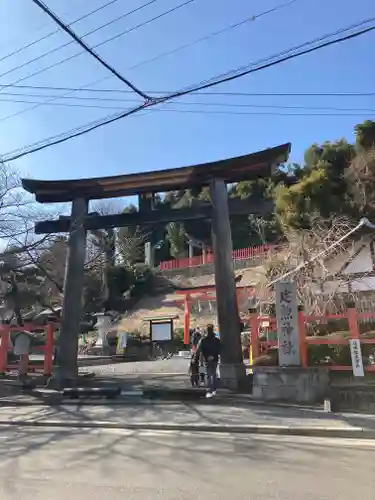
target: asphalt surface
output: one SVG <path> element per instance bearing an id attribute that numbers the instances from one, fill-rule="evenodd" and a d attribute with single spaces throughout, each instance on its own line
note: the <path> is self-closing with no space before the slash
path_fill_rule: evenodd
<path id="1" fill-rule="evenodd" d="M 123 405 L 102 404 L 94 405 L 68 405 L 50 406 L 46 405 L 18 406 L 14 407 L 5 405 L 1 407 L 0 416 L 0 424 L 4 425 L 14 422 L 35 422 L 40 425 L 48 425 L 48 421 L 72 426 L 80 424 L 89 425 L 96 422 L 106 422 L 123 425 L 144 425 L 148 428 L 155 425 L 168 424 L 181 427 L 194 425 L 217 426 L 244 426 L 248 425 L 263 426 L 281 426 L 344 429 L 361 428 L 375 431 L 375 415 L 348 414 L 328 414 L 322 411 L 291 408 L 280 408 L 262 405 L 208 404 L 212 400 L 198 404 L 183 403 L 163 404 L 135 404 L 131 403 Z"/>
<path id="2" fill-rule="evenodd" d="M 186 379 L 188 377 L 189 359 L 183 358 L 184 357 L 173 356 L 171 359 L 135 362 L 117 363 L 113 364 L 92 366 L 89 367 L 90 371 L 95 371 L 98 375 L 102 374 L 106 374 L 118 376 L 135 375 L 152 375 L 163 374 L 186 375 Z"/>
<path id="3" fill-rule="evenodd" d="M 155 386 L 172 389 L 191 388 L 190 378 L 188 374 L 189 364 L 189 359 L 181 357 L 175 356 L 170 359 L 150 361 L 134 362 L 118 363 L 88 366 L 82 368 L 81 370 L 94 372 L 97 378 L 101 378 L 121 384 L 124 389 L 132 390 Z"/>
<path id="4" fill-rule="evenodd" d="M 220 435 L 165 432 L 137 432 L 110 430 L 55 429 L 51 430 L 16 428 L 2 429 L 0 436 L 0 499 L 5 500 L 105 500 L 149 500 L 153 499 L 172 500 L 212 500 L 253 498 L 259 500 L 349 500 L 355 498 L 369 500 L 374 498 L 375 478 L 373 472 L 375 445 L 374 441 L 286 437 L 247 436 L 226 434 Z"/>
<path id="5" fill-rule="evenodd" d="M 150 374 L 160 374 L 164 373 L 183 374 L 187 374 L 189 363 L 189 359 L 183 357 L 175 356 L 169 359 L 148 361 L 131 362 L 107 364 L 100 364 L 100 356 L 93 356 L 79 355 L 78 359 L 84 367 L 85 361 L 89 363 L 90 371 L 94 370 L 99 374 L 115 374 L 119 376 L 130 374 L 141 374 L 145 375 Z M 37 354 L 30 355 L 30 360 L 37 362 L 43 362 L 45 356 Z M 98 360 L 98 364 L 94 365 L 96 360 Z"/>

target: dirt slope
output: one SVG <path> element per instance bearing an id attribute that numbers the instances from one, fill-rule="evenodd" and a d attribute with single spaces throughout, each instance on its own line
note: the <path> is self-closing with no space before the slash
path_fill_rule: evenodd
<path id="1" fill-rule="evenodd" d="M 138 303 L 135 309 L 124 316 L 119 325 L 119 328 L 131 332 L 139 331 L 146 334 L 149 330 L 149 323 L 143 320 L 147 317 L 179 316 L 174 322 L 175 327 L 183 327 L 184 317 L 184 305 L 175 302 L 184 298 L 176 293 L 163 293 L 156 296 L 143 298 Z M 203 326 L 208 323 L 217 323 L 215 301 L 211 301 L 211 307 L 208 301 L 199 301 L 197 300 L 193 302 L 190 321 L 191 326 Z M 264 268 L 261 266 L 236 271 L 236 276 L 243 275 L 237 286 L 249 286 L 259 283 L 264 275 Z M 172 280 L 174 284 L 183 287 L 193 287 L 209 285 L 213 285 L 215 281 L 214 275 L 209 275 L 192 278 L 186 278 L 176 275 Z M 240 304 L 240 309 L 247 310 L 249 302 L 245 301 Z"/>

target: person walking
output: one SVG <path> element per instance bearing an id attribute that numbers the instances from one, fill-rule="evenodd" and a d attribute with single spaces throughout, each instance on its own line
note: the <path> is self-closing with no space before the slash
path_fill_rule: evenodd
<path id="1" fill-rule="evenodd" d="M 191 349 L 193 353 L 195 353 L 200 340 L 201 340 L 202 336 L 198 328 L 194 330 L 190 330 L 191 345 Z"/>
<path id="2" fill-rule="evenodd" d="M 207 325 L 207 332 L 205 337 L 201 338 L 196 349 L 195 355 L 199 360 L 199 356 L 202 355 L 206 370 L 206 378 L 208 390 L 205 397 L 209 398 L 215 396 L 217 388 L 217 370 L 221 348 L 221 344 L 220 339 L 216 337 L 213 325 Z"/>

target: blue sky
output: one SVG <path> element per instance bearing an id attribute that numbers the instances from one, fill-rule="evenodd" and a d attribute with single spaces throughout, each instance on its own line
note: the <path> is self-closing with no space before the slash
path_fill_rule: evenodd
<path id="1" fill-rule="evenodd" d="M 375 113 L 361 112 L 356 116 L 230 115 L 163 112 L 152 112 L 123 120 L 76 139 L 17 160 L 13 165 L 25 175 L 44 179 L 86 177 L 119 174 L 181 166 L 245 154 L 286 142 L 292 142 L 292 161 L 301 161 L 304 151 L 311 143 L 342 138 L 353 139 L 354 124 L 374 117 Z M 148 90 L 174 90 L 250 62 L 375 15 L 375 4 L 370 0 L 301 0 L 290 6 L 189 48 L 134 69 L 128 69 L 142 61 L 280 4 L 286 0 L 196 0 L 184 8 L 99 48 L 100 54 L 139 87 Z M 375 92 L 375 71 L 372 63 L 375 32 L 364 36 L 314 53 L 212 89 L 216 91 L 262 92 Z M 113 109 L 53 106 L 42 106 L 5 120 L 7 116 L 28 108 L 30 104 L 9 102 L 8 99 L 23 99 L 8 93 L 33 93 L 37 91 L 9 87 L 0 92 L 0 155 L 12 150 L 105 116 L 133 103 L 86 101 L 94 105 L 119 106 Z M 53 22 L 29 0 L 1 0 L 0 5 L 2 28 L 0 35 L 0 58 L 55 29 Z M 260 105 L 311 106 L 375 109 L 375 97 L 235 97 L 202 95 L 186 98 L 168 107 L 176 109 L 224 109 L 217 106 L 195 107 L 181 102 L 227 103 Z M 108 72 L 88 55 L 81 56 L 19 83 L 19 85 L 81 87 L 106 76 Z M 86 38 L 86 42 L 93 45 L 183 2 L 183 0 L 158 0 L 152 5 Z M 72 26 L 80 35 L 142 4 L 146 0 L 119 0 L 107 8 Z M 0 62 L 0 75 L 38 55 L 69 40 L 68 34 L 58 33 L 47 40 Z M 103 4 L 106 0 L 46 0 L 48 5 L 67 23 Z M 52 63 L 82 50 L 74 44 L 0 78 L 0 85 L 9 84 Z M 95 86 L 98 88 L 125 89 L 124 84 L 112 77 Z M 99 95 L 132 100 L 135 96 L 118 93 Z M 239 111 L 255 112 L 255 108 L 238 107 Z M 82 103 L 74 99 L 55 102 Z M 90 97 L 88 93 L 77 93 L 71 95 Z M 274 108 L 256 110 L 272 112 Z M 44 96 L 51 91 L 39 91 Z"/>

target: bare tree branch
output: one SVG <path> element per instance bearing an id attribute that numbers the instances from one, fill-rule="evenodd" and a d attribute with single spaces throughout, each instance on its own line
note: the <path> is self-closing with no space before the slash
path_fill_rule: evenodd
<path id="1" fill-rule="evenodd" d="M 302 231 L 287 231 L 286 236 L 288 243 L 276 254 L 271 253 L 264 265 L 264 275 L 256 286 L 260 300 L 267 309 L 267 304 L 274 303 L 274 292 L 272 284 L 291 270 L 295 270 L 292 280 L 297 284 L 297 292 L 298 300 L 307 314 L 321 314 L 337 312 L 343 310 L 348 299 L 348 292 L 344 293 L 346 282 L 339 273 L 342 265 L 338 266 L 337 262 L 347 262 L 356 249 L 355 239 L 346 239 L 332 248 L 332 244 L 339 241 L 358 224 L 346 217 L 338 217 L 330 221 L 318 218 L 313 221 L 311 229 Z M 321 255 L 320 257 L 311 262 L 313 256 Z"/>

